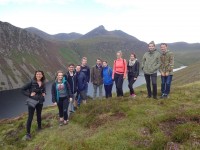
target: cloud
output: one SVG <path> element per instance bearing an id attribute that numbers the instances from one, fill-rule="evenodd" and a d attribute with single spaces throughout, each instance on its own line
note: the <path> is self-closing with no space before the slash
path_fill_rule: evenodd
<path id="1" fill-rule="evenodd" d="M 71 2 L 75 0 L 0 0 L 0 5 L 16 4 L 41 4 L 39 5 L 44 4 L 58 4 L 60 5 L 65 4 L 69 4 L 67 3 Z"/>

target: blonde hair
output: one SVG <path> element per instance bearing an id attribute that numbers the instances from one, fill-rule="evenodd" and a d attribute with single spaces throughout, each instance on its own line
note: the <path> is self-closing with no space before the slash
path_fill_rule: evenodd
<path id="1" fill-rule="evenodd" d="M 58 70 L 55 75 L 55 81 L 59 80 L 58 79 L 57 77 L 59 73 L 62 73 L 64 76 L 64 72 L 62 70 Z"/>
<path id="2" fill-rule="evenodd" d="M 119 53 L 122 55 L 122 51 L 121 50 L 119 51 L 116 52 Z"/>

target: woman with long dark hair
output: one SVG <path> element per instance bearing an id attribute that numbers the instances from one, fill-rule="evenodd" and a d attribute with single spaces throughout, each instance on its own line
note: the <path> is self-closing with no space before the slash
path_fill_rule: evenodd
<path id="1" fill-rule="evenodd" d="M 35 71 L 34 77 L 32 81 L 28 83 L 23 87 L 22 88 L 22 93 L 30 99 L 27 100 L 28 110 L 28 118 L 26 128 L 27 132 L 26 137 L 27 140 L 30 140 L 31 138 L 30 129 L 31 131 L 31 126 L 35 110 L 36 110 L 37 117 L 38 129 L 39 131 L 41 128 L 41 120 L 42 122 L 41 116 L 43 105 L 44 100 L 45 102 L 45 98 L 44 98 L 46 94 L 45 83 L 45 76 L 43 71 L 37 70 L 39 71 Z M 30 102 L 34 103 L 34 105 L 33 106 Z"/>

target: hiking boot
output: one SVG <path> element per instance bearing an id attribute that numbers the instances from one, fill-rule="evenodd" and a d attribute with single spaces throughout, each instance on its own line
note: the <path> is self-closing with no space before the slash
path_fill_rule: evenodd
<path id="1" fill-rule="evenodd" d="M 26 136 L 26 140 L 29 140 L 27 141 L 31 140 L 31 134 L 28 134 L 27 132 Z"/>
<path id="2" fill-rule="evenodd" d="M 145 97 L 150 99 L 152 97 L 150 96 Z"/>

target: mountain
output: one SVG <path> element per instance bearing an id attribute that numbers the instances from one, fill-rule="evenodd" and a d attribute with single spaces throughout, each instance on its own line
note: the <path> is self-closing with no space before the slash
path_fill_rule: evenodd
<path id="1" fill-rule="evenodd" d="M 0 22 L 0 63 L 0 90 L 7 90 L 12 89 L 19 88 L 32 78 L 34 71 L 39 69 L 44 71 L 48 80 L 53 80 L 56 69 L 64 69 L 66 64 L 71 60 L 75 63 L 79 58 L 78 54 L 70 50 L 66 51 L 67 46 L 60 43 L 54 43 L 46 40 L 35 34 L 31 33 L 26 30 L 16 27 L 8 23 L 4 22 Z M 70 55 L 67 54 L 70 53 Z"/>
<path id="2" fill-rule="evenodd" d="M 168 43 L 169 48 L 170 48 L 176 51 L 190 51 L 188 50 L 193 51 L 200 51 L 200 43 L 192 43 L 180 42 L 177 42 L 173 43 Z"/>
<path id="3" fill-rule="evenodd" d="M 61 33 L 53 35 L 52 36 L 56 39 L 65 41 L 78 39 L 83 35 L 78 33 L 73 32 L 68 34 L 66 33 Z"/>
<path id="4" fill-rule="evenodd" d="M 123 52 L 123 58 L 128 60 L 130 56 L 130 53 L 135 52 L 139 61 L 141 61 L 143 55 L 148 49 L 148 44 L 120 30 L 108 31 L 102 25 L 83 35 L 73 32 L 69 34 L 62 33 L 54 35 L 51 35 L 33 27 L 24 29 L 19 28 L 4 22 L 0 22 L 0 77 L 0 90 L 6 90 L 18 88 L 28 81 L 32 77 L 34 70 L 39 69 L 44 70 L 48 79 L 51 80 L 54 78 L 55 70 L 62 69 L 66 70 L 66 64 L 71 63 L 79 64 L 81 57 L 85 56 L 88 57 L 88 64 L 90 67 L 94 65 L 97 58 L 106 59 L 111 67 L 113 64 L 113 60 L 116 59 L 116 52 L 120 50 Z M 197 61 L 200 57 L 198 49 L 199 45 L 198 43 L 189 45 L 186 43 L 169 43 L 169 48 L 173 50 L 175 54 L 176 67 L 183 65 L 188 65 Z"/>
<path id="5" fill-rule="evenodd" d="M 49 40 L 55 40 L 53 36 L 45 32 L 43 32 L 43 31 L 38 29 L 34 27 L 28 27 L 30 28 L 25 28 L 25 30 L 29 32 L 37 35 L 44 39 Z"/>
<path id="6" fill-rule="evenodd" d="M 79 38 L 83 35 L 82 34 L 76 33 L 75 32 L 69 33 L 61 33 L 53 35 L 49 34 L 38 29 L 33 27 L 28 27 L 30 28 L 25 28 L 26 31 L 27 29 L 27 31 L 35 34 L 46 40 L 55 41 L 65 41 L 74 40 Z"/>

